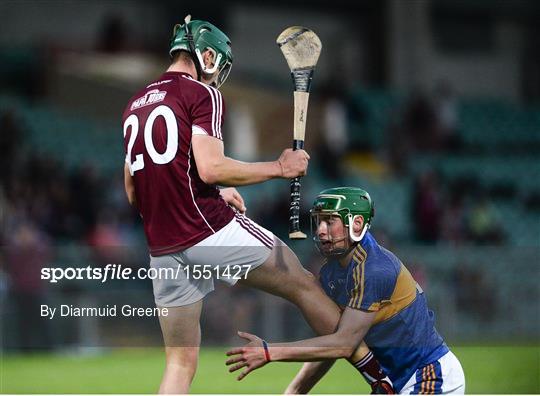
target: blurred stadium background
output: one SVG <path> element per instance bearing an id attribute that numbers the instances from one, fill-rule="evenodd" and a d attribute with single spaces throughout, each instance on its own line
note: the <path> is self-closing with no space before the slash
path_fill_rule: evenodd
<path id="1" fill-rule="evenodd" d="M 94 266 L 117 263 L 136 268 L 149 264 L 141 223 L 124 198 L 122 178 L 123 159 L 121 113 L 130 94 L 165 71 L 171 27 L 188 13 L 219 25 L 232 39 L 235 59 L 231 76 L 223 89 L 227 110 L 224 137 L 229 155 L 246 161 L 273 159 L 290 144 L 292 117 L 291 83 L 285 62 L 274 42 L 276 35 L 289 25 L 307 25 L 319 34 L 325 46 L 313 82 L 306 146 L 312 158 L 303 191 L 304 229 L 309 227 L 307 211 L 315 194 L 324 188 L 340 185 L 363 186 L 377 202 L 373 231 L 382 243 L 399 254 L 426 292 L 432 308 L 437 312 L 437 327 L 462 360 L 472 393 L 540 393 L 540 27 L 540 6 L 537 1 L 437 0 L 332 1 L 252 2 L 240 0 L 191 4 L 183 1 L 0 1 L 0 242 L 0 393 L 136 393 L 157 391 L 162 365 L 160 330 L 156 319 L 95 318 L 46 320 L 39 317 L 40 303 L 91 306 L 110 304 L 154 305 L 150 281 L 104 283 L 70 280 L 51 285 L 39 279 L 41 266 Z M 293 339 L 311 334 L 295 307 L 281 300 L 251 290 L 218 286 L 206 303 L 203 321 L 203 353 L 195 391 L 204 393 L 281 392 L 294 374 L 294 365 L 273 365 L 239 386 L 222 366 L 222 348 L 235 342 L 236 329 L 251 330 L 270 340 Z M 239 189 L 247 201 L 248 215 L 286 240 L 288 189 L 286 180 Z M 341 364 L 316 390 L 325 393 L 367 392 L 353 372 Z M 307 268 L 316 273 L 321 262 L 309 240 L 290 244 Z"/>

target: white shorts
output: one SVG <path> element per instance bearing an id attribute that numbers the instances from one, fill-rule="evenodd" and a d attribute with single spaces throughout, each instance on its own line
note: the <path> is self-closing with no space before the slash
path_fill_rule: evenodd
<path id="1" fill-rule="evenodd" d="M 159 278 L 153 280 L 153 288 L 156 305 L 163 307 L 172 307 L 188 305 L 200 300 L 214 289 L 214 279 L 221 280 L 232 286 L 240 279 L 246 276 L 248 272 L 256 268 L 265 262 L 269 256 L 274 245 L 274 237 L 273 233 L 260 226 L 245 216 L 236 214 L 234 219 L 223 228 L 192 247 L 180 252 L 155 257 L 151 256 L 150 267 L 155 268 Z"/>
<path id="2" fill-rule="evenodd" d="M 437 361 L 417 370 L 411 377 L 399 393 L 402 394 L 464 394 L 465 390 L 465 376 L 461 364 L 455 355 L 450 351 Z"/>

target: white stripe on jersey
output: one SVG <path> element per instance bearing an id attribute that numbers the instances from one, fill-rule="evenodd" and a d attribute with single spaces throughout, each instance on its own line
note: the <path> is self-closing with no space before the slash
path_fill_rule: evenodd
<path id="1" fill-rule="evenodd" d="M 219 137 L 222 141 L 223 139 L 221 129 L 221 122 L 223 107 L 223 102 L 221 94 L 217 89 L 213 88 L 212 89 L 216 92 L 217 96 L 219 105 L 219 109 L 217 123 L 217 128 L 219 135 Z"/>
<path id="2" fill-rule="evenodd" d="M 214 93 L 216 102 L 216 110 L 215 128 L 217 135 L 218 138 L 222 140 L 221 127 L 222 104 L 222 97 L 220 92 L 214 88 L 210 86 L 208 86 L 204 85 L 210 89 L 210 92 Z"/>
<path id="3" fill-rule="evenodd" d="M 193 191 L 191 183 L 191 178 L 189 172 L 190 172 L 191 162 L 191 141 L 190 144 L 188 151 L 188 168 L 187 170 L 188 182 L 192 198 L 192 200 L 198 212 L 206 224 L 215 235 L 216 232 L 210 225 L 200 210 L 195 200 Z"/>
<path id="4" fill-rule="evenodd" d="M 196 80 L 191 77 L 183 75 L 182 77 L 190 80 L 203 86 L 210 94 L 212 102 L 212 136 L 216 137 L 222 140 L 221 125 L 221 119 L 223 106 L 221 93 L 216 89 L 206 84 Z"/>

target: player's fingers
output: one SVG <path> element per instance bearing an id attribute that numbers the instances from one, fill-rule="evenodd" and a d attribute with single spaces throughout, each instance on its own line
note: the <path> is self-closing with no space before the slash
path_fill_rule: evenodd
<path id="1" fill-rule="evenodd" d="M 238 364 L 229 368 L 229 372 L 231 372 L 231 373 L 240 369 L 249 365 L 248 364 L 247 362 L 242 362 Z"/>
<path id="2" fill-rule="evenodd" d="M 233 357 L 229 359 L 226 361 L 226 365 L 230 365 L 244 360 L 243 356 L 240 355 L 240 356 Z"/>
<path id="3" fill-rule="evenodd" d="M 236 198 L 239 203 L 240 207 L 240 210 L 243 212 L 245 212 L 246 209 L 244 201 L 242 197 L 239 192 L 235 190 L 234 193 L 235 198 Z"/>
<path id="4" fill-rule="evenodd" d="M 241 211 L 241 206 L 238 200 L 233 196 L 230 201 L 229 204 L 239 211 Z"/>
<path id="5" fill-rule="evenodd" d="M 226 354 L 227 356 L 231 356 L 241 354 L 243 353 L 242 348 L 236 348 L 229 350 Z"/>
<path id="6" fill-rule="evenodd" d="M 302 149 L 300 149 L 295 151 L 297 156 L 306 160 L 308 160 L 310 157 L 306 151 Z"/>
<path id="7" fill-rule="evenodd" d="M 282 157 L 288 154 L 288 153 L 294 151 L 290 148 L 286 148 L 288 149 L 284 149 L 281 155 Z"/>
<path id="8" fill-rule="evenodd" d="M 239 196 L 234 196 L 233 206 L 238 210 L 243 213 L 247 210 L 246 209 L 244 205 L 244 203 L 240 196 L 238 195 Z"/>
<path id="9" fill-rule="evenodd" d="M 249 367 L 241 373 L 238 377 L 237 380 L 240 381 L 244 378 L 252 371 L 250 367 Z"/>
<path id="10" fill-rule="evenodd" d="M 250 341 L 256 340 L 258 337 L 252 334 L 246 332 L 238 331 L 238 334 L 240 337 Z"/>

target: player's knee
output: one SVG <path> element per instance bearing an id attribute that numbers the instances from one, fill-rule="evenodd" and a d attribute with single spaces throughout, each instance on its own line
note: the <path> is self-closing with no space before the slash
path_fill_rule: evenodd
<path id="1" fill-rule="evenodd" d="M 317 283 L 317 280 L 314 274 L 311 272 L 305 269 L 304 268 L 305 275 L 313 282 Z"/>
<path id="2" fill-rule="evenodd" d="M 302 291 L 306 292 L 307 291 L 312 291 L 319 288 L 318 282 L 315 276 L 309 271 L 304 269 L 301 275 L 301 279 L 300 283 L 302 287 Z"/>
<path id="3" fill-rule="evenodd" d="M 310 272 L 306 270 L 299 274 L 295 276 L 294 286 L 292 290 L 295 299 L 301 299 L 307 294 L 319 291 L 319 287 L 318 282 L 314 275 Z"/>

